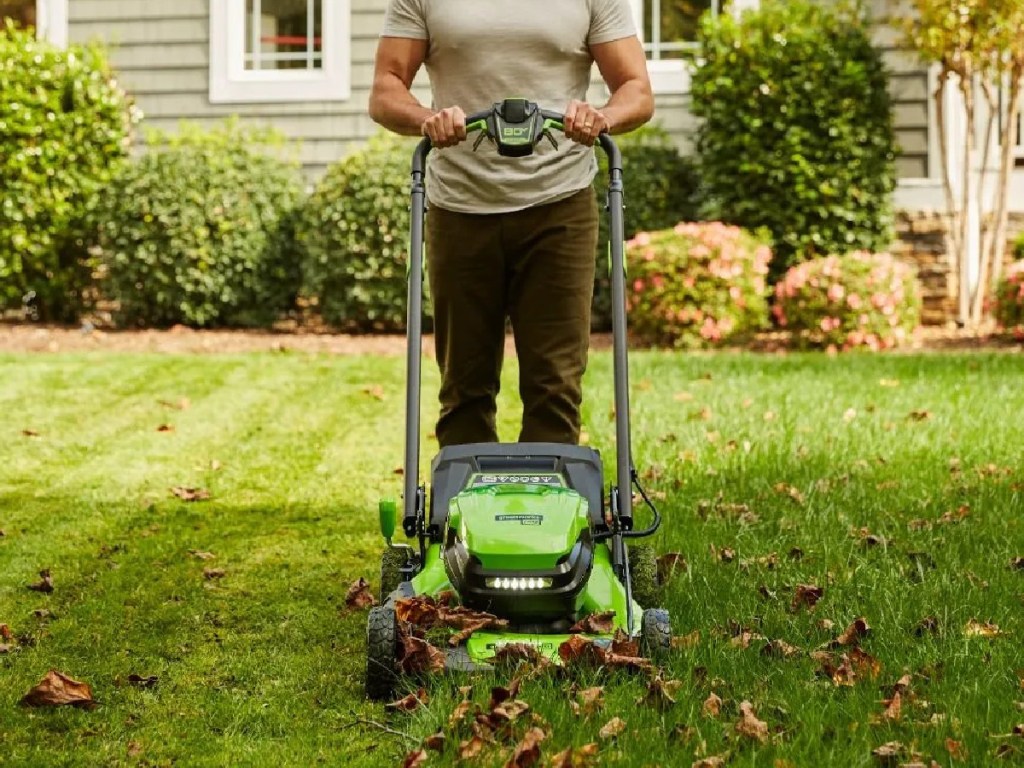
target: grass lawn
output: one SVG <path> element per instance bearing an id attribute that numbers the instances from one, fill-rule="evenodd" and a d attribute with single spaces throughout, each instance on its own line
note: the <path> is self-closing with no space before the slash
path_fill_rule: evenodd
<path id="1" fill-rule="evenodd" d="M 445 727 L 459 696 L 455 680 L 432 683 L 430 704 L 411 714 L 391 714 L 362 700 L 365 611 L 345 611 L 345 588 L 360 575 L 377 580 L 376 500 L 400 492 L 403 360 L 392 357 L 333 357 L 280 352 L 221 356 L 130 354 L 0 355 L 0 621 L 13 635 L 0 659 L 0 764 L 21 766 L 112 765 L 395 766 L 422 738 Z M 1017 354 L 777 356 L 638 353 L 632 361 L 635 457 L 666 514 L 657 549 L 683 553 L 690 565 L 665 588 L 676 635 L 700 634 L 671 655 L 664 676 L 682 681 L 674 706 L 661 710 L 635 703 L 647 688 L 640 676 L 583 674 L 577 684 L 605 686 L 603 709 L 586 717 L 571 714 L 567 682 L 548 677 L 524 683 L 520 696 L 546 721 L 542 760 L 567 747 L 599 742 L 600 765 L 677 766 L 720 754 L 730 766 L 878 766 L 872 751 L 890 741 L 905 745 L 892 765 L 920 760 L 945 766 L 1024 762 L 1024 735 L 1011 735 L 1024 713 L 1024 571 L 1010 562 L 1024 556 L 1024 356 Z M 93 710 L 20 708 L 17 701 L 52 668 L 91 684 L 100 706 Z M 586 433 L 611 466 L 610 356 L 598 353 L 587 377 Z M 878 662 L 855 657 L 853 682 L 811 655 L 859 616 L 872 627 L 859 646 Z M 742 701 L 749 701 L 772 734 L 765 744 L 735 731 Z M 502 435 L 515 437 L 514 364 L 507 366 Z M 813 610 L 791 606 L 796 584 L 819 585 L 824 593 Z M 907 673 L 898 719 L 881 717 L 896 682 Z M 437 379 L 427 365 L 424 432 L 430 432 Z M 170 494 L 175 485 L 208 489 L 211 500 L 188 503 Z M 787 658 L 762 654 L 766 640 L 783 640 L 800 650 Z M 503 766 L 512 749 L 492 747 L 474 764 Z M 601 740 L 597 732 L 615 715 L 627 724 L 617 739 Z M 462 734 L 426 765 L 454 765 Z M 52 571 L 53 593 L 28 590 L 44 567 Z M 502 678 L 482 678 L 472 694 L 482 704 Z M 723 700 L 717 717 L 701 711 L 712 691 Z M 130 675 L 158 678 L 150 686 L 130 682 Z M 425 438 L 424 463 L 437 445 Z"/>

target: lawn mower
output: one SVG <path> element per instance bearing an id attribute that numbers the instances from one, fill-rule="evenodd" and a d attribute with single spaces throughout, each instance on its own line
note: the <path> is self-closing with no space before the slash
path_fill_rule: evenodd
<path id="1" fill-rule="evenodd" d="M 672 646 L 668 611 L 642 604 L 657 595 L 654 553 L 649 547 L 627 547 L 627 540 L 651 535 L 660 527 L 660 514 L 640 484 L 631 458 L 626 335 L 622 165 L 620 152 L 611 137 L 603 133 L 597 138 L 608 159 L 609 179 L 605 209 L 609 220 L 613 326 L 616 477 L 605 496 L 602 458 L 592 447 L 542 442 L 462 444 L 443 447 L 432 461 L 429 490 L 419 483 L 423 232 L 425 213 L 425 161 L 431 146 L 429 139 L 419 141 L 412 158 L 410 250 L 408 269 L 406 419 L 402 529 L 417 545 L 392 543 L 399 516 L 396 502 L 382 499 L 379 506 L 381 531 L 387 543 L 381 566 L 381 602 L 368 616 L 365 688 L 370 699 L 391 698 L 401 677 L 402 621 L 395 607 L 415 597 L 454 599 L 465 609 L 498 616 L 500 626 L 475 631 L 455 647 L 444 651 L 444 669 L 454 671 L 488 670 L 503 647 L 520 643 L 552 662 L 560 664 L 559 647 L 571 637 L 575 622 L 595 614 L 613 615 L 608 624 L 585 631 L 585 638 L 599 648 L 611 646 L 614 638 L 629 638 L 646 658 L 657 657 Z M 552 130 L 563 130 L 564 117 L 523 99 L 507 99 L 467 118 L 467 132 L 479 132 L 474 151 L 486 137 L 508 161 L 531 154 L 544 139 L 556 143 Z M 653 523 L 641 530 L 633 529 L 633 486 L 653 514 Z"/>

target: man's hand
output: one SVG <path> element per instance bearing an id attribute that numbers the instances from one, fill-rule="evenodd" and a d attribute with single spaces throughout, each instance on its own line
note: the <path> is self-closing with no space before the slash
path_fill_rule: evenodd
<path id="1" fill-rule="evenodd" d="M 603 131 L 611 131 L 611 126 L 609 121 L 601 111 L 587 103 L 577 100 L 571 100 L 566 108 L 564 116 L 565 133 L 571 140 L 592 147 L 598 135 Z"/>
<path id="2" fill-rule="evenodd" d="M 454 106 L 437 111 L 421 123 L 421 134 L 429 138 L 433 147 L 440 148 L 454 146 L 467 138 L 466 123 L 466 115 L 460 107 Z"/>

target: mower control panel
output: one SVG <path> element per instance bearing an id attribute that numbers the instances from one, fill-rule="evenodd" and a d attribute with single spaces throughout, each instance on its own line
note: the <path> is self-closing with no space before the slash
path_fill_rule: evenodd
<path id="1" fill-rule="evenodd" d="M 474 474 L 470 479 L 468 487 L 476 487 L 494 485 L 512 484 L 566 487 L 565 481 L 562 475 L 557 473 L 526 473 L 502 472 L 500 473 L 482 473 Z"/>

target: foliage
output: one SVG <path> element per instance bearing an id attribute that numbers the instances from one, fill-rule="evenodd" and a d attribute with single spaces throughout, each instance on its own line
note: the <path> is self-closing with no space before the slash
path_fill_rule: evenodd
<path id="1" fill-rule="evenodd" d="M 299 235 L 304 249 L 304 291 L 316 297 L 323 320 L 348 330 L 396 330 L 404 328 L 406 320 L 407 286 L 406 275 L 409 226 L 409 168 L 415 141 L 380 131 L 363 146 L 329 168 L 307 201 Z"/>
<path id="2" fill-rule="evenodd" d="M 755 237 L 737 227 L 711 222 L 707 223 L 680 223 L 672 229 L 638 234 L 627 244 L 630 266 L 627 289 L 627 303 L 631 331 L 643 342 L 681 347 L 709 345 L 739 338 L 767 324 L 766 278 L 772 254 L 763 237 Z"/>
<path id="3" fill-rule="evenodd" d="M 1018 338 L 1024 339 L 1024 261 L 1019 261 L 1009 267 L 1004 277 L 1000 282 L 996 291 L 994 313 L 997 321 L 1002 328 L 1012 331 Z"/>
<path id="4" fill-rule="evenodd" d="M 118 317 L 124 323 L 162 326 L 179 323 L 195 326 L 270 324 L 294 303 L 300 281 L 300 261 L 295 248 L 293 215 L 302 198 L 301 176 L 295 163 L 274 157 L 270 151 L 282 145 L 282 138 L 273 132 L 245 128 L 231 120 L 207 132 L 186 124 L 176 135 L 151 134 L 151 149 L 128 168 L 107 193 L 102 210 L 100 255 L 106 272 L 102 289 L 119 304 Z"/>
<path id="5" fill-rule="evenodd" d="M 780 326 L 793 330 L 799 343 L 813 346 L 843 348 L 866 347 L 873 350 L 891 348 L 906 340 L 919 323 L 921 308 L 920 288 L 913 269 L 887 253 L 855 252 L 841 256 L 831 256 L 808 261 L 791 268 L 775 286 L 775 303 L 771 309 Z"/>
<path id="6" fill-rule="evenodd" d="M 773 274 L 814 255 L 881 248 L 889 242 L 893 217 L 890 197 L 895 184 L 893 119 L 886 72 L 880 52 L 872 46 L 869 29 L 855 12 L 802 1 L 767 3 L 759 10 L 745 13 L 739 22 L 729 14 L 703 18 L 692 86 L 693 112 L 702 119 L 697 142 L 701 180 L 707 197 L 705 215 L 749 228 L 767 227 L 774 240 Z"/>
<path id="7" fill-rule="evenodd" d="M 626 239 L 632 238 L 637 232 L 658 230 L 670 227 L 681 221 L 697 219 L 697 195 L 698 183 L 694 160 L 679 153 L 666 130 L 657 125 L 649 125 L 614 138 L 622 154 L 625 214 L 624 221 Z M 608 182 L 606 158 L 602 150 L 597 150 L 599 169 L 594 185 L 601 206 L 592 320 L 592 326 L 600 331 L 611 327 L 611 304 L 609 275 L 608 220 L 603 208 Z"/>
<path id="8" fill-rule="evenodd" d="M 25 307 L 31 317 L 53 320 L 73 320 L 80 310 L 91 278 L 84 233 L 91 211 L 127 156 L 132 125 L 140 117 L 110 73 L 105 51 L 97 46 L 71 46 L 65 50 L 35 38 L 34 30 L 19 30 L 9 23 L 0 27 L 0 310 Z"/>

